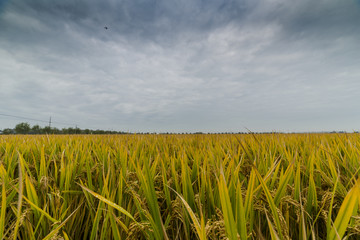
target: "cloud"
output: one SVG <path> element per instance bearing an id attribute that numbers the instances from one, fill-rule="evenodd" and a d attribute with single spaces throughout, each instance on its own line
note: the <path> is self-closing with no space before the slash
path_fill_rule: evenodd
<path id="1" fill-rule="evenodd" d="M 359 3 L 347 1 L 296 1 L 290 2 L 281 0 L 231 1 L 101 1 L 68 1 L 14 0 L 0 7 L 0 85 L 0 108 L 7 113 L 47 119 L 51 116 L 61 122 L 70 122 L 82 127 L 139 131 L 244 131 L 244 126 L 256 131 L 287 130 L 291 131 L 355 129 L 360 116 L 353 113 L 360 100 L 356 91 L 359 87 L 358 52 L 359 33 L 356 29 L 360 18 Z M 0 128 L 14 126 L 14 120 L 0 118 Z"/>

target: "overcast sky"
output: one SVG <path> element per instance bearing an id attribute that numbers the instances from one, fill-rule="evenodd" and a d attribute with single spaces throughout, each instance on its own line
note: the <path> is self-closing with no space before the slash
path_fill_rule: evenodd
<path id="1" fill-rule="evenodd" d="M 100 0 L 0 0 L 0 113 L 38 119 L 47 121 L 51 115 L 55 128 L 72 127 L 134 131 L 183 132 L 200 131 L 211 132 L 234 131 L 246 131 L 245 127 L 253 131 L 303 131 L 360 130 L 360 1 L 352 0 L 267 0 Z M 0 115 L 0 129 L 11 127 L 24 120 Z M 38 124 L 44 126 L 44 122 L 28 121 L 31 125 Z"/>

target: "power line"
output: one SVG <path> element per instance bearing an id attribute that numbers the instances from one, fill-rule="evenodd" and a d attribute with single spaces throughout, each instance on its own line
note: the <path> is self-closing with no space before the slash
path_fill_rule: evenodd
<path id="1" fill-rule="evenodd" d="M 25 117 L 16 115 L 6 114 L 0 113 L 0 116 L 12 117 L 15 118 L 27 120 L 41 122 L 45 123 L 49 123 L 49 121 L 47 121 L 39 119 Z M 51 123 L 53 123 L 61 125 L 64 125 L 73 126 L 77 124 L 64 123 L 62 122 L 53 121 L 50 120 Z"/>
<path id="2" fill-rule="evenodd" d="M 7 114 L 4 114 L 0 113 L 1 116 L 4 116 L 17 118 L 22 119 L 35 121 L 44 122 L 48 123 L 48 121 L 46 121 L 38 119 L 30 118 L 19 116 Z"/>

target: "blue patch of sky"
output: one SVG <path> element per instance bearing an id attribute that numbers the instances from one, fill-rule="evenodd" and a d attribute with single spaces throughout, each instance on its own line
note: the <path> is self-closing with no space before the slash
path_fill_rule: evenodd
<path id="1" fill-rule="evenodd" d="M 11 1 L 9 0 L 0 0 L 0 14 L 3 12 L 6 7 L 7 3 Z"/>

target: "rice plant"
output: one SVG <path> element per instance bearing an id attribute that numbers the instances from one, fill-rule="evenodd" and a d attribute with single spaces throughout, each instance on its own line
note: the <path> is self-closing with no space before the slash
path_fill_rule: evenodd
<path id="1" fill-rule="evenodd" d="M 360 239 L 360 134 L 349 134 L 331 134 L 197 135 L 116 135 L 96 136 L 86 135 L 0 136 L 0 239 L 195 239 Z"/>

